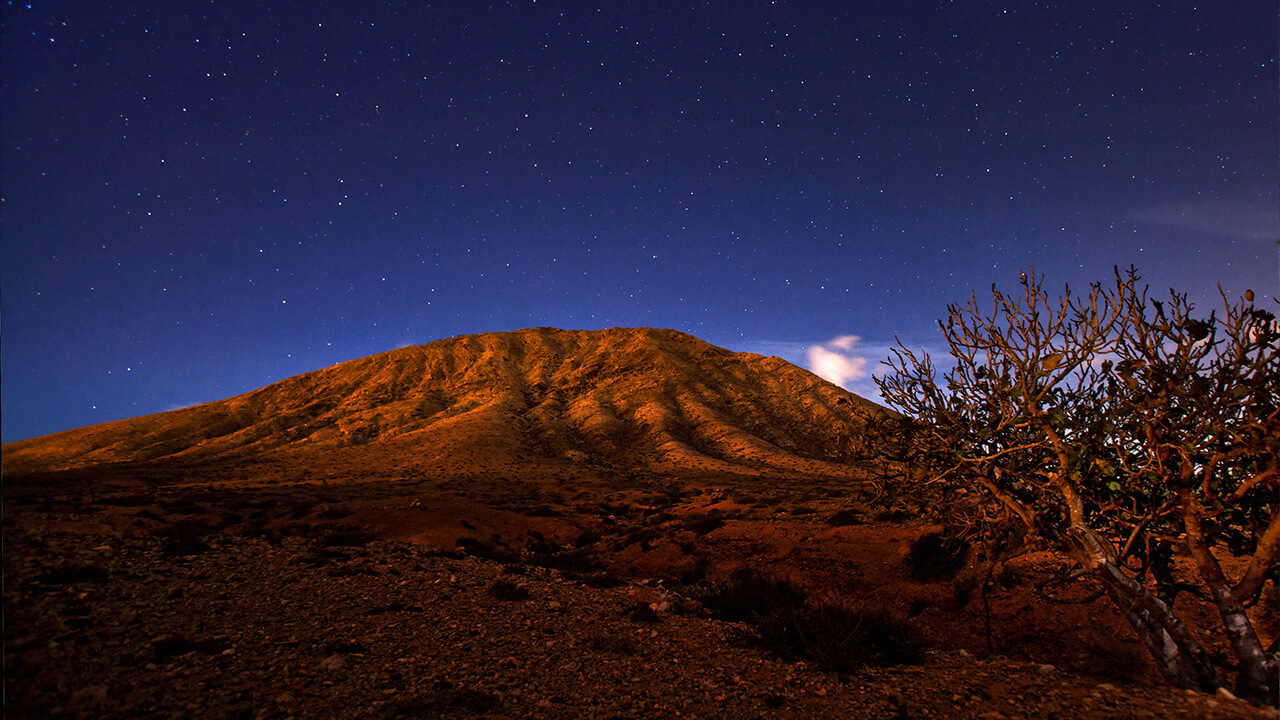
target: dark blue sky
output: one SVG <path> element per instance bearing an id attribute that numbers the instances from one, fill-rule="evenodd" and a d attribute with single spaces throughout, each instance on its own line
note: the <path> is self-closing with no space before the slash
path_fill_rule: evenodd
<path id="1" fill-rule="evenodd" d="M 1207 302 L 1218 282 L 1235 294 L 1250 286 L 1269 303 L 1277 289 L 1278 23 L 1274 3 L 719 2 L 301 3 L 161 1 L 4 3 L 0 44 L 3 433 L 4 441 L 226 397 L 336 362 L 452 335 L 549 325 L 568 328 L 668 326 L 729 348 L 778 354 L 805 365 L 809 347 L 856 334 L 830 350 L 869 371 L 896 334 L 916 345 L 934 344 L 944 307 L 1034 264 L 1056 286 L 1109 278 L 1112 266 L 1135 264 L 1156 288 L 1175 287 Z M 845 382 L 866 395 L 869 378 Z"/>

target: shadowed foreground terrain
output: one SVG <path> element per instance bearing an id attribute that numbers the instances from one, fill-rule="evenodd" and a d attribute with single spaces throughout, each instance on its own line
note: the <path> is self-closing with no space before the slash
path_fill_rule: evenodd
<path id="1" fill-rule="evenodd" d="M 1144 653 L 1109 609 L 1095 606 L 1043 607 L 1028 589 L 1053 566 L 1033 556 L 1004 568 L 984 592 L 985 570 L 970 553 L 950 557 L 919 539 L 943 528 L 926 520 L 927 496 L 873 480 L 847 461 L 858 426 L 883 410 L 778 359 L 732 353 L 670 331 L 616 329 L 595 333 L 540 330 L 457 338 L 346 363 L 227 400 L 4 446 L 5 678 L 8 716 L 251 718 L 983 717 L 988 718 L 1275 717 L 1234 700 L 1155 687 Z M 831 604 L 856 610 L 853 622 L 804 625 L 800 609 Z M 839 657 L 821 638 L 842 632 L 865 656 Z"/>

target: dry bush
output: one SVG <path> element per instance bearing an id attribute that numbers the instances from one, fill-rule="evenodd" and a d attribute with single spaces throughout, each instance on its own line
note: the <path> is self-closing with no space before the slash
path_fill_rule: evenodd
<path id="1" fill-rule="evenodd" d="M 836 512 L 826 520 L 827 524 L 834 527 L 841 527 L 861 525 L 865 522 L 862 518 L 860 513 L 857 509 L 851 508 L 847 508 Z"/>
<path id="2" fill-rule="evenodd" d="M 787 608 L 778 608 L 767 614 L 757 616 L 752 623 L 757 634 L 756 641 L 761 647 L 783 658 L 807 660 L 834 672 L 850 672 L 866 665 L 883 666 L 917 663 L 922 659 L 924 646 L 914 627 L 882 607 L 870 606 L 851 606 L 840 603 L 819 603 Z"/>
<path id="3" fill-rule="evenodd" d="M 487 592 L 490 596 L 500 600 L 513 601 L 521 601 L 530 598 L 530 593 L 527 588 L 510 581 L 504 580 L 497 580 L 488 588 Z"/>
<path id="4" fill-rule="evenodd" d="M 923 581 L 953 578 L 965 565 L 969 556 L 970 543 L 947 531 L 928 533 L 916 539 L 911 545 L 906 560 L 913 578 Z"/>
<path id="5" fill-rule="evenodd" d="M 758 615 L 766 615 L 774 611 L 799 607 L 805 602 L 805 595 L 800 588 L 788 580 L 782 579 L 748 568 L 741 568 L 733 573 L 728 580 L 687 589 L 686 593 L 690 598 L 698 601 L 717 619 L 734 622 L 747 621 Z"/>

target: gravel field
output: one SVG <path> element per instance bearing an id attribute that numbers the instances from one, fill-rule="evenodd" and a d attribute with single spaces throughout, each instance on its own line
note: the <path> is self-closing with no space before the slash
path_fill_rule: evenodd
<path id="1" fill-rule="evenodd" d="M 864 669 L 847 677 L 773 656 L 750 644 L 747 626 L 708 619 L 698 606 L 648 580 L 612 586 L 540 567 L 512 566 L 408 544 L 356 538 L 265 538 L 216 535 L 184 540 L 52 530 L 5 522 L 5 713 L 10 718 L 770 718 L 1276 718 L 1227 696 L 1099 683 L 1054 667 L 931 650 L 920 665 Z"/>

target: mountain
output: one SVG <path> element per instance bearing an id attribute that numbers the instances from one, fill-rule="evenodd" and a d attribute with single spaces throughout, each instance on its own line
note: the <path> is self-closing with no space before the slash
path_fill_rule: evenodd
<path id="1" fill-rule="evenodd" d="M 387 352 L 299 375 L 239 396 L 174 411 L 105 423 L 4 445 L 4 472 L 17 474 L 119 464 L 225 468 L 246 462 L 290 466 L 306 478 L 429 473 L 464 474 L 504 469 L 516 473 L 572 466 L 641 469 L 659 473 L 749 475 L 772 472 L 845 475 L 848 469 L 837 462 L 847 447 L 849 433 L 881 408 L 779 358 L 732 352 L 676 331 L 643 328 L 578 331 L 542 328 L 463 336 Z"/>

